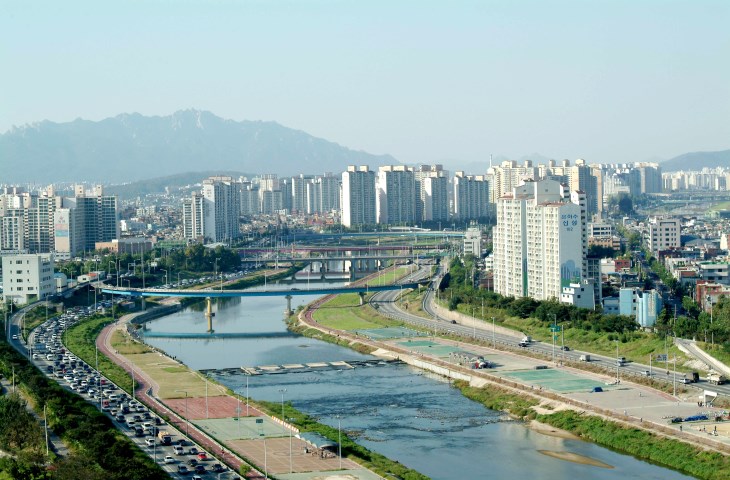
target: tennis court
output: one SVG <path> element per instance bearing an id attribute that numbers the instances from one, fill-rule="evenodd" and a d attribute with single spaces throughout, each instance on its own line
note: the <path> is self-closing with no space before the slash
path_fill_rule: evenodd
<path id="1" fill-rule="evenodd" d="M 462 350 L 459 347 L 447 345 L 426 340 L 411 340 L 413 341 L 399 342 L 396 344 L 399 346 L 420 353 L 436 356 L 440 358 L 448 358 L 450 353 Z"/>
<path id="2" fill-rule="evenodd" d="M 382 328 L 368 329 L 354 330 L 357 334 L 365 336 L 373 340 L 392 339 L 414 337 L 423 337 L 428 335 L 425 332 L 421 332 L 404 327 L 384 327 Z"/>
<path id="3" fill-rule="evenodd" d="M 237 439 L 255 439 L 260 438 L 261 434 L 267 437 L 274 437 L 289 436 L 289 430 L 265 417 L 241 417 L 239 421 L 237 417 L 228 418 L 204 419 L 195 420 L 194 424 L 213 437 L 225 442 Z"/>
<path id="4" fill-rule="evenodd" d="M 606 390 L 606 386 L 600 381 L 578 376 L 562 370 L 554 369 L 545 369 L 543 370 L 533 370 L 509 372 L 504 372 L 503 375 L 518 380 L 523 383 L 537 386 L 557 392 L 562 393 L 584 391 L 589 391 L 596 386 L 600 386 Z"/>

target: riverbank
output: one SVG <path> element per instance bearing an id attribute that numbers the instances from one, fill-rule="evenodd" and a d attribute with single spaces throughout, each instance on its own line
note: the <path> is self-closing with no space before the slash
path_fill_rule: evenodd
<path id="1" fill-rule="evenodd" d="M 504 411 L 523 419 L 536 419 L 544 424 L 617 451 L 629 454 L 639 459 L 646 460 L 701 478 L 713 479 L 726 478 L 730 465 L 726 454 L 730 448 L 726 445 L 694 435 L 688 436 L 685 432 L 679 440 L 675 430 L 624 415 L 619 419 L 616 412 L 594 407 L 589 403 L 567 398 L 552 392 L 491 375 L 487 372 L 474 370 L 443 361 L 422 353 L 415 354 L 411 351 L 388 344 L 319 325 L 313 318 L 312 309 L 316 309 L 321 302 L 316 302 L 299 315 L 299 322 L 309 328 L 337 338 L 340 345 L 347 343 L 352 347 L 373 349 L 375 355 L 399 359 L 414 366 L 462 381 L 455 382 L 466 396 L 481 402 L 489 408 Z M 686 443 L 690 438 L 702 447 Z M 611 434 L 600 435 L 601 429 Z M 591 427 L 600 425 L 596 432 Z"/>

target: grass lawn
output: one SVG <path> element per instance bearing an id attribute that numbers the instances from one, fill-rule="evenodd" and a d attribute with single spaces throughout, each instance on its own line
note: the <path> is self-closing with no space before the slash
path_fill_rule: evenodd
<path id="1" fill-rule="evenodd" d="M 314 314 L 314 319 L 322 325 L 330 328 L 342 330 L 350 330 L 376 328 L 383 326 L 380 322 L 386 319 L 381 317 L 367 304 L 360 306 L 360 299 L 358 294 L 353 293 L 337 295 L 329 301 L 323 304 Z M 365 300 L 371 295 L 370 293 Z"/>
<path id="2" fill-rule="evenodd" d="M 713 205 L 710 209 L 716 211 L 722 210 L 726 210 L 730 209 L 730 202 L 726 201 L 727 202 L 723 202 Z"/>
<path id="3" fill-rule="evenodd" d="M 126 332 L 116 331 L 111 340 L 112 347 L 122 354 L 134 364 L 136 370 L 144 371 L 160 387 L 159 394 L 160 398 L 180 398 L 186 395 L 175 390 L 184 390 L 188 392 L 188 397 L 205 396 L 205 380 L 200 374 L 143 344 L 133 341 Z M 223 391 L 222 387 L 209 383 L 209 396 L 222 395 Z"/>
<path id="4" fill-rule="evenodd" d="M 726 365 L 730 365 L 730 352 L 725 351 L 721 345 L 716 344 L 713 346 L 710 342 L 705 342 L 697 341 L 697 346 L 702 349 L 711 356 Z"/>

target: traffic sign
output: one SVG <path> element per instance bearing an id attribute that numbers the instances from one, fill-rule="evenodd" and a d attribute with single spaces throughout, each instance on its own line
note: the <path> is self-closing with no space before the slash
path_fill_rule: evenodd
<path id="1" fill-rule="evenodd" d="M 561 326 L 559 325 L 553 325 L 555 326 L 551 326 L 550 329 L 551 332 L 560 332 L 561 330 Z"/>
<path id="2" fill-rule="evenodd" d="M 661 362 L 666 362 L 667 360 L 667 355 L 665 354 L 660 354 L 656 355 L 656 361 Z"/>

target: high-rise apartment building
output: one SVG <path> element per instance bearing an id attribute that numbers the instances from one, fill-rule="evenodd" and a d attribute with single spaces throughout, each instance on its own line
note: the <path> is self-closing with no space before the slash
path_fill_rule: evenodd
<path id="1" fill-rule="evenodd" d="M 228 176 L 213 176 L 203 181 L 202 194 L 207 207 L 205 211 L 204 236 L 212 242 L 228 242 L 241 236 L 239 225 L 240 211 L 240 199 L 241 185 Z"/>
<path id="2" fill-rule="evenodd" d="M 490 200 L 493 203 L 504 194 L 512 192 L 512 189 L 528 179 L 534 180 L 538 180 L 540 176 L 539 168 L 534 166 L 532 160 L 525 160 L 523 164 L 519 165 L 516 161 L 504 161 L 498 166 L 489 168 L 487 172 L 487 180 L 491 183 Z"/>
<path id="3" fill-rule="evenodd" d="M 414 172 L 412 168 L 402 165 L 392 166 L 383 166 L 379 168 L 376 184 L 376 200 L 377 222 L 381 224 L 414 224 L 416 217 L 416 197 Z"/>
<path id="4" fill-rule="evenodd" d="M 652 254 L 657 255 L 659 251 L 677 248 L 681 247 L 681 224 L 679 218 L 661 218 L 655 217 L 650 220 L 648 227 L 648 245 Z"/>
<path id="5" fill-rule="evenodd" d="M 239 220 L 241 212 L 241 204 L 242 184 L 228 176 L 212 176 L 202 182 L 201 192 L 194 192 L 190 199 L 183 200 L 183 234 L 186 239 L 199 240 L 206 242 L 228 242 L 241 236 L 239 225 Z"/>
<path id="6" fill-rule="evenodd" d="M 527 296 L 537 300 L 560 299 L 564 288 L 571 288 L 585 280 L 585 220 L 587 215 L 585 195 L 578 192 L 569 193 L 567 188 L 554 180 L 536 181 L 527 181 L 499 199 L 496 206 L 497 222 L 493 236 L 494 262 L 494 283 L 496 292 L 506 296 L 519 297 Z M 593 295 L 593 288 L 585 290 L 587 294 Z M 585 300 L 581 298 L 581 304 L 593 303 Z"/>
<path id="7" fill-rule="evenodd" d="M 74 190 L 76 197 L 59 199 L 52 215 L 54 239 L 53 248 L 57 258 L 62 259 L 70 258 L 79 252 L 88 251 L 94 251 L 96 242 L 109 242 L 120 237 L 119 222 L 117 207 L 117 197 L 105 195 L 103 187 L 98 185 L 87 191 L 83 185 L 77 185 Z"/>
<path id="8" fill-rule="evenodd" d="M 375 172 L 370 170 L 368 166 L 348 166 L 346 171 L 342 172 L 342 194 L 341 201 L 342 219 L 341 221 L 344 226 L 349 227 L 364 225 L 374 225 L 376 222 L 376 201 Z"/>
<path id="9" fill-rule="evenodd" d="M 414 173 L 416 197 L 416 222 L 429 221 L 447 221 L 449 212 L 448 183 L 448 171 L 444 170 L 442 165 L 436 164 L 434 165 L 419 165 L 414 169 Z"/>
<path id="10" fill-rule="evenodd" d="M 489 183 L 485 176 L 477 175 L 465 175 L 464 172 L 457 171 L 453 180 L 454 196 L 454 217 L 463 221 L 476 220 L 484 218 L 488 216 L 490 212 L 490 199 Z"/>

